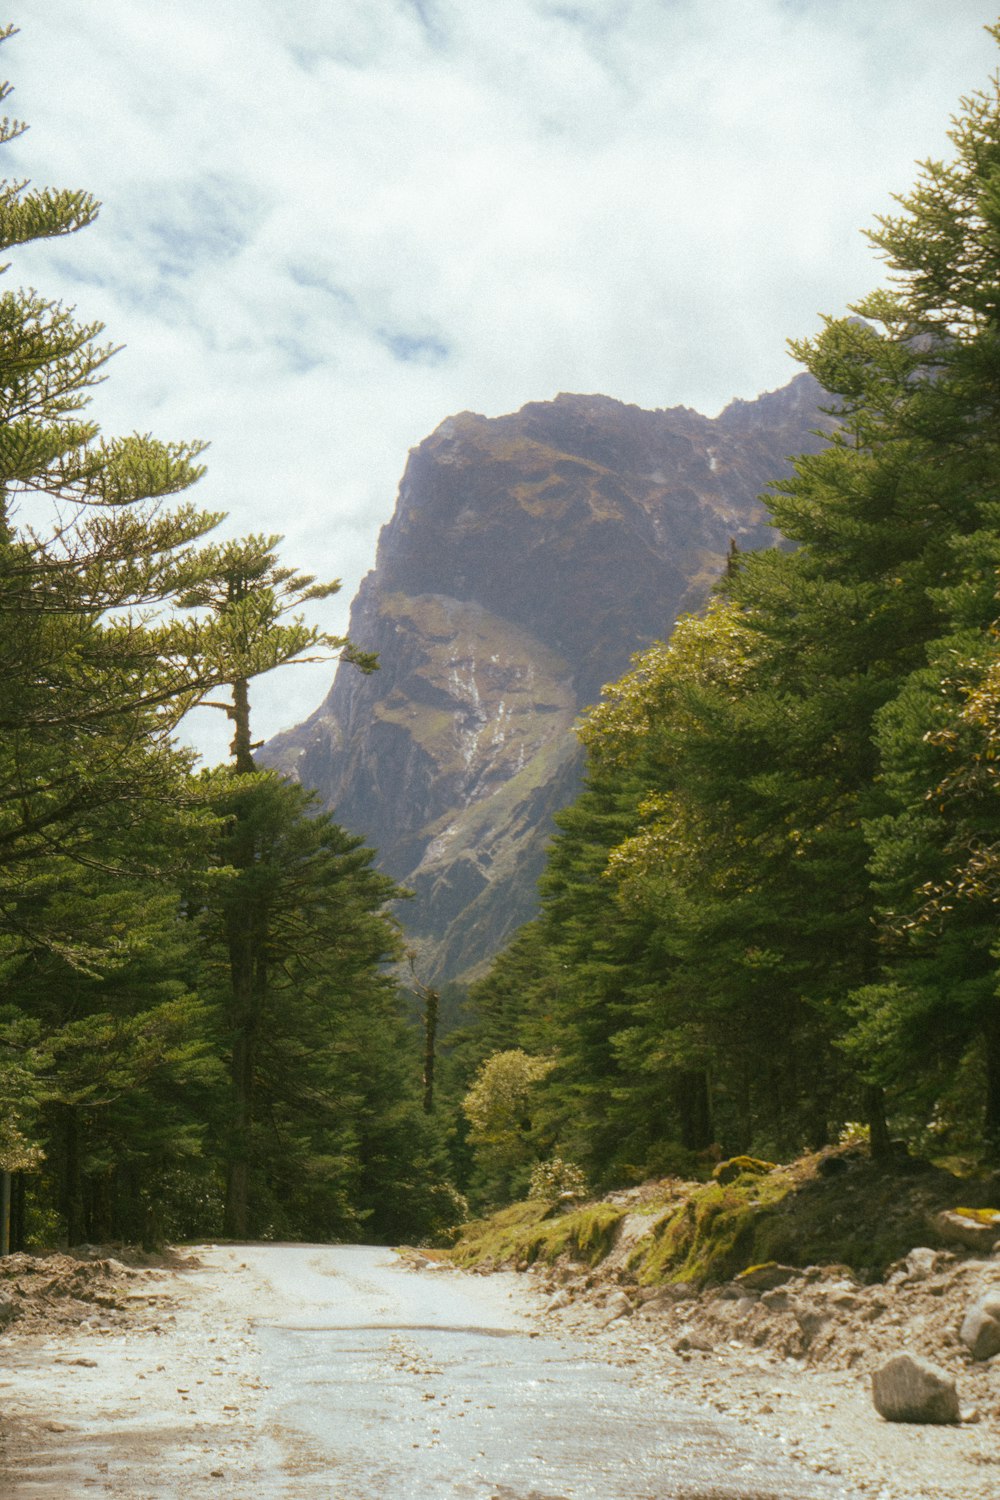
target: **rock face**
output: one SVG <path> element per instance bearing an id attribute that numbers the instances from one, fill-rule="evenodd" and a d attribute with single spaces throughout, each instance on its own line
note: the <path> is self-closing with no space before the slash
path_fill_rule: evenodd
<path id="1" fill-rule="evenodd" d="M 381 533 L 375 570 L 366 577 L 352 606 L 350 635 L 361 647 L 379 652 L 381 671 L 369 678 L 341 667 L 326 701 L 305 723 L 270 742 L 260 758 L 316 788 L 340 822 L 378 849 L 380 866 L 415 893 L 401 913 L 426 978 L 463 978 L 475 973 L 536 910 L 535 888 L 554 814 L 578 787 L 580 756 L 572 722 L 628 666 L 631 654 L 668 635 L 678 614 L 700 607 L 724 565 L 731 538 L 743 550 L 777 543 L 758 495 L 788 469 L 787 456 L 819 448 L 821 389 L 805 374 L 778 392 L 732 404 L 713 420 L 685 408 L 651 412 L 600 396 L 564 395 L 494 420 L 466 412 L 447 420 L 410 454 L 393 518 Z"/>

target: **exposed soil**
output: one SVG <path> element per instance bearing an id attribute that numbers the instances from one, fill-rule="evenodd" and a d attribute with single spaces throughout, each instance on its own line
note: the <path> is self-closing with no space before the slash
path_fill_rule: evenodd
<path id="1" fill-rule="evenodd" d="M 114 1255 L 95 1247 L 81 1247 L 71 1254 L 57 1253 L 42 1255 L 16 1253 L 0 1258 L 0 1327 L 17 1323 L 17 1333 L 40 1335 L 66 1328 L 86 1331 L 99 1323 L 105 1327 L 134 1326 L 148 1320 L 148 1307 L 162 1297 L 163 1292 L 155 1284 L 163 1270 L 191 1262 L 169 1251 L 153 1255 L 133 1249 L 116 1249 Z"/>

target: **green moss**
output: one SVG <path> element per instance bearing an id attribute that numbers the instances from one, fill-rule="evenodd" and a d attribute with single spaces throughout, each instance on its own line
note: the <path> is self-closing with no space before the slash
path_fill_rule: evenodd
<path id="1" fill-rule="evenodd" d="M 619 1207 L 601 1201 L 563 1215 L 545 1225 L 539 1246 L 542 1257 L 550 1262 L 566 1252 L 590 1265 L 596 1265 L 611 1249 L 625 1211 Z"/>
<path id="2" fill-rule="evenodd" d="M 744 1278 L 749 1278 L 755 1274 L 778 1266 L 778 1262 L 773 1260 L 769 1260 L 745 1267 L 738 1275 L 737 1279 Z"/>
<path id="3" fill-rule="evenodd" d="M 711 1173 L 713 1180 L 724 1185 L 734 1181 L 742 1175 L 760 1176 L 769 1173 L 775 1169 L 775 1163 L 745 1155 L 740 1155 L 718 1163 Z"/>
<path id="4" fill-rule="evenodd" d="M 551 1218 L 552 1206 L 541 1200 L 530 1200 L 501 1211 L 489 1218 L 466 1225 L 457 1243 L 448 1253 L 450 1259 L 464 1268 L 488 1264 L 498 1265 L 510 1262 L 543 1260 L 550 1263 L 565 1253 L 590 1265 L 596 1265 L 612 1247 L 624 1209 L 604 1202 L 593 1203 Z"/>
<path id="5" fill-rule="evenodd" d="M 924 1162 L 902 1177 L 867 1161 L 855 1161 L 848 1172 L 832 1177 L 818 1175 L 819 1156 L 808 1156 L 795 1163 L 762 1172 L 740 1172 L 732 1182 L 683 1183 L 668 1179 L 629 1208 L 600 1200 L 559 1215 L 538 1199 L 515 1206 L 466 1228 L 449 1257 L 463 1266 L 556 1260 L 564 1252 L 595 1266 L 612 1248 L 625 1212 L 649 1214 L 649 1230 L 636 1241 L 626 1265 L 643 1285 L 668 1282 L 715 1283 L 765 1268 L 770 1263 L 801 1267 L 816 1264 L 843 1264 L 864 1276 L 876 1276 L 925 1239 L 929 1218 L 961 1197 L 976 1202 L 976 1182 L 962 1181 Z M 955 1210 L 975 1223 L 996 1224 L 1000 1209 L 975 1207 Z"/>
<path id="6" fill-rule="evenodd" d="M 770 1258 L 753 1256 L 760 1219 L 792 1191 L 794 1181 L 788 1172 L 779 1168 L 764 1175 L 739 1174 L 734 1181 L 726 1183 L 712 1182 L 694 1190 L 684 1204 L 663 1219 L 648 1240 L 639 1243 L 629 1265 L 640 1281 L 648 1284 L 666 1281 L 707 1283 L 728 1279 L 749 1263 Z"/>
<path id="7" fill-rule="evenodd" d="M 485 1219 L 471 1222 L 464 1226 L 456 1245 L 447 1252 L 449 1259 L 466 1268 L 487 1264 L 499 1265 L 508 1261 L 526 1258 L 525 1247 L 533 1240 L 536 1229 L 550 1211 L 549 1205 L 539 1200 L 527 1200 L 510 1206 Z"/>

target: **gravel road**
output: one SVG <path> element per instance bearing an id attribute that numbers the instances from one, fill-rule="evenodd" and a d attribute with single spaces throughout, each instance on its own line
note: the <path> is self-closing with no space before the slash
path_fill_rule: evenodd
<path id="1" fill-rule="evenodd" d="M 267 1246 L 201 1247 L 183 1269 L 146 1279 L 132 1293 L 141 1316 L 127 1329 L 94 1319 L 71 1336 L 26 1336 L 5 1343 L 0 1401 L 0 1496 L 2 1500 L 109 1495 L 125 1500 L 270 1500 L 742 1500 L 843 1500 L 857 1493 L 783 1456 L 781 1447 L 673 1390 L 669 1371 L 657 1382 L 609 1355 L 601 1340 L 543 1326 L 525 1278 L 408 1269 L 392 1252 L 371 1247 Z"/>

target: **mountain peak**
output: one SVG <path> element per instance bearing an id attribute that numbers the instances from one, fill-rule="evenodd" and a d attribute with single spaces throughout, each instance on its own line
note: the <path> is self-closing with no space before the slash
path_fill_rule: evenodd
<path id="1" fill-rule="evenodd" d="M 263 758 L 317 788 L 338 819 L 377 848 L 382 867 L 417 893 L 403 914 L 409 933 L 425 946 L 425 972 L 439 978 L 466 975 L 484 962 L 534 910 L 535 888 L 553 812 L 572 798 L 578 782 L 580 757 L 572 723 L 608 682 L 622 675 L 635 652 L 668 635 L 678 614 L 700 608 L 724 565 L 731 538 L 744 550 L 776 544 L 760 493 L 787 469 L 787 454 L 819 448 L 820 388 L 806 375 L 754 402 L 734 401 L 714 420 L 683 406 L 654 412 L 601 395 L 563 394 L 493 419 L 468 411 L 448 418 L 410 452 L 394 514 L 381 533 L 375 569 L 364 581 L 352 609 L 350 635 L 361 647 L 379 651 L 381 670 L 370 679 L 341 667 L 326 702 L 305 724 L 271 742 Z"/>

